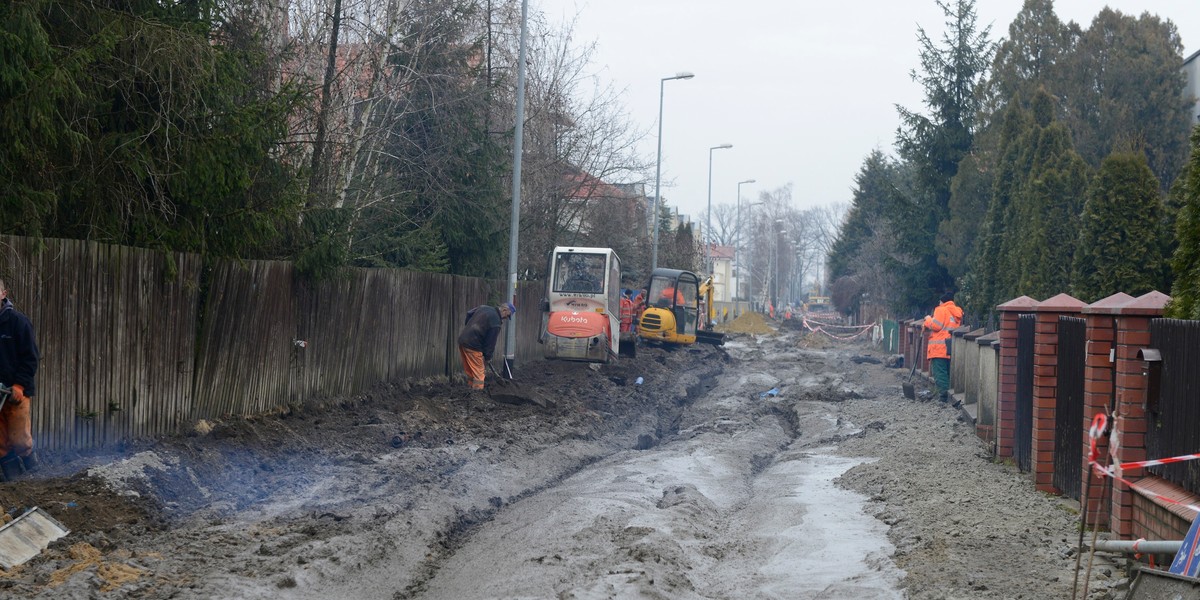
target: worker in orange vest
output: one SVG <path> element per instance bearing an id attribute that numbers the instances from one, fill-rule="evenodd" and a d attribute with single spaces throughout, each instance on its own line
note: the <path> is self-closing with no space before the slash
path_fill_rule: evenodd
<path id="1" fill-rule="evenodd" d="M 678 290 L 673 286 L 668 286 L 661 291 L 661 299 L 666 301 L 668 306 L 670 307 L 672 300 L 676 306 L 686 306 L 686 300 L 682 292 Z"/>
<path id="2" fill-rule="evenodd" d="M 620 301 L 620 332 L 628 332 L 632 330 L 632 326 L 634 315 L 634 303 L 631 294 L 631 290 L 625 289 L 622 293 Z"/>
<path id="3" fill-rule="evenodd" d="M 962 325 L 963 311 L 953 301 L 954 296 L 953 292 L 948 291 L 940 297 L 940 302 L 931 315 L 925 317 L 923 327 L 931 331 L 928 342 L 926 356 L 930 361 L 930 371 L 939 393 L 939 399 L 943 402 L 948 402 L 950 385 L 950 361 L 951 357 L 950 346 L 952 330 Z M 953 406 L 958 407 L 960 403 L 956 400 Z"/>

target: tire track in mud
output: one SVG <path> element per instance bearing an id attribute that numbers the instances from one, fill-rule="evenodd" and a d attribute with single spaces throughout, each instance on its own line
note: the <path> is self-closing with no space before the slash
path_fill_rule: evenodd
<path id="1" fill-rule="evenodd" d="M 730 356 L 718 348 L 715 352 L 699 352 L 688 349 L 663 349 L 664 356 L 656 357 L 656 361 L 670 368 L 683 369 L 682 381 L 695 380 L 684 385 L 682 394 L 673 393 L 679 388 L 671 389 L 670 382 L 680 383 L 667 376 L 663 382 L 646 386 L 650 396 L 658 399 L 652 403 L 656 424 L 652 433 L 639 433 L 635 450 L 650 450 L 678 434 L 681 421 L 688 408 L 711 392 L 718 384 Z M 444 529 L 437 533 L 437 545 L 431 548 L 428 557 L 403 590 L 398 591 L 392 596 L 396 600 L 407 600 L 421 597 L 427 590 L 427 585 L 439 572 L 444 564 L 453 558 L 460 549 L 468 545 L 479 528 L 493 521 L 508 506 L 554 490 L 565 481 L 594 465 L 628 449 L 626 445 L 612 444 L 607 453 L 591 455 L 559 471 L 552 477 L 510 496 L 506 500 L 492 502 L 489 508 L 475 507 L 448 523 Z M 687 358 L 702 357 L 706 354 L 716 354 L 719 359 L 704 361 L 697 365 L 689 365 Z M 622 426 L 634 426 L 639 421 L 637 412 L 622 416 Z M 610 429 L 609 437 L 616 436 Z"/>

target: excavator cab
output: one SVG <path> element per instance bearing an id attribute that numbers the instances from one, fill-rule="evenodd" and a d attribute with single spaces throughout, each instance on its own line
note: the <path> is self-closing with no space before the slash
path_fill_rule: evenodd
<path id="1" fill-rule="evenodd" d="M 700 279 L 693 272 L 671 269 L 660 268 L 654 270 L 646 287 L 647 292 L 646 307 L 639 320 L 638 335 L 643 340 L 681 345 L 689 345 L 696 342 L 699 316 L 699 295 Z"/>

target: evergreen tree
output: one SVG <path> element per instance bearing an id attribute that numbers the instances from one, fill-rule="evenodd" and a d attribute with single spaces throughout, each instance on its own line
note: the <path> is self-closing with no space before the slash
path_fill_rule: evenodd
<path id="1" fill-rule="evenodd" d="M 1179 67 L 1182 62 L 1182 45 L 1175 24 L 1146 12 L 1137 18 L 1105 7 L 1094 19 L 1064 63 L 1058 95 L 1064 102 L 1064 119 L 1070 128 L 1077 151 L 1095 168 L 1111 152 L 1126 148 L 1144 152 L 1165 193 L 1187 157 L 1187 133 L 1192 114 L 1193 101 L 1184 94 L 1186 79 Z"/>
<path id="2" fill-rule="evenodd" d="M 373 188 L 362 187 L 367 196 L 352 194 L 347 211 L 354 211 L 347 234 L 352 235 L 352 256 L 356 265 L 385 266 L 479 276 L 501 276 L 509 227 L 507 210 L 510 205 L 503 187 L 508 162 L 505 147 L 485 129 L 489 98 L 485 73 L 476 60 L 483 40 L 476 38 L 470 25 L 477 16 L 471 3 L 446 4 L 437 0 L 418 0 L 407 7 L 409 33 L 390 58 L 391 69 L 421 72 L 421 85 L 412 86 L 403 97 L 394 99 L 402 107 L 378 114 L 388 132 L 375 168 L 358 169 L 363 173 L 383 175 Z"/>
<path id="3" fill-rule="evenodd" d="M 287 118 L 300 100 L 292 87 L 271 88 L 264 77 L 265 50 L 255 36 L 239 35 L 231 6 L 211 0 L 185 3 L 132 2 L 91 3 L 15 0 L 0 6 L 0 137 L 8 141 L 0 152 L 0 197 L 6 216 L 0 232 L 52 236 L 228 256 L 268 256 L 278 251 L 282 231 L 294 220 L 300 203 L 282 144 L 287 132 Z"/>
<path id="4" fill-rule="evenodd" d="M 1111 155 L 1103 161 L 1089 188 L 1087 200 L 1082 217 L 1079 246 L 1075 256 L 1072 294 L 1088 303 L 1121 291 L 1136 296 L 1154 289 L 1163 263 L 1160 242 L 1162 204 L 1158 190 L 1158 183 L 1141 153 L 1126 152 Z"/>
<path id="5" fill-rule="evenodd" d="M 1034 126 L 1031 114 L 1022 108 L 1019 98 L 1014 98 L 1002 111 L 1002 118 L 997 126 L 996 173 L 994 177 L 987 210 L 969 260 L 972 269 L 962 278 L 963 293 L 960 299 L 968 313 L 980 315 L 991 313 L 996 305 L 1008 299 L 1006 295 L 1015 287 L 1015 265 L 1007 261 L 1012 253 L 1009 246 L 1014 236 L 1015 224 L 1011 205 L 1020 192 L 1030 167 L 1029 162 L 1031 155 L 1023 150 L 1021 140 Z"/>
<path id="6" fill-rule="evenodd" d="M 1171 301 L 1166 311 L 1166 317 L 1185 319 L 1200 319 L 1200 126 L 1192 129 L 1190 158 L 1182 175 L 1178 193 L 1182 201 L 1176 225 L 1176 235 L 1178 246 L 1171 260 L 1172 269 L 1175 277 L 1171 292 Z"/>
<path id="7" fill-rule="evenodd" d="M 873 227 L 887 211 L 894 200 L 896 165 L 877 149 L 867 156 L 855 177 L 855 185 L 851 205 L 833 243 L 827 261 L 828 280 L 833 280 L 853 275 L 861 246 L 878 234 Z"/>
<path id="8" fill-rule="evenodd" d="M 987 86 L 988 102 L 984 112 L 997 115 L 1007 102 L 1015 98 L 1028 102 L 1039 88 L 1044 88 L 1054 95 L 1060 82 L 1064 59 L 1072 50 L 1081 33 L 1079 26 L 1073 22 L 1064 24 L 1055 14 L 1052 0 L 1025 0 L 1021 10 L 1008 28 L 1008 35 L 997 47 Z"/>
<path id="9" fill-rule="evenodd" d="M 1005 106 L 999 145 L 999 163 L 992 190 L 992 197 L 971 262 L 972 272 L 964 280 L 964 301 L 969 312 L 982 315 L 991 313 L 996 305 L 1021 295 L 1045 298 L 1069 289 L 1075 245 L 1078 239 L 1077 225 L 1089 176 L 1088 167 L 1073 149 L 1065 126 L 1055 120 L 1053 98 L 1040 89 L 1031 101 L 1029 111 L 1023 110 L 1017 98 Z"/>
<path id="10" fill-rule="evenodd" d="M 1015 225 L 1011 247 L 1013 252 L 1011 263 L 1015 265 L 1018 276 L 1016 288 L 1009 291 L 1011 296 L 1026 295 L 1036 298 L 1046 298 L 1069 289 L 1075 246 L 1078 239 L 1078 218 L 1083 206 L 1089 175 L 1087 166 L 1071 145 L 1069 133 L 1064 125 L 1054 120 L 1053 100 L 1042 90 L 1031 101 L 1034 127 L 1020 143 L 1030 156 L 1026 162 L 1030 167 L 1019 195 L 1013 202 Z"/>
<path id="11" fill-rule="evenodd" d="M 938 255 L 943 265 L 951 277 L 957 280 L 966 274 L 969 269 L 969 259 L 977 239 L 982 220 L 980 216 L 985 214 L 989 205 L 993 186 L 993 174 L 987 163 L 995 158 L 983 152 L 972 152 L 961 161 L 957 172 L 951 183 L 951 194 L 948 213 L 950 217 L 939 224 L 937 243 Z"/>
<path id="12" fill-rule="evenodd" d="M 988 40 L 989 27 L 979 31 L 973 0 L 957 0 L 953 3 L 937 0 L 947 20 L 941 47 L 934 44 L 921 28 L 917 31 L 921 51 L 921 71 L 912 73 L 913 79 L 923 85 L 929 116 L 897 106 L 902 121 L 897 144 L 901 157 L 911 166 L 915 179 L 909 204 L 898 213 L 895 223 L 904 251 L 918 257 L 900 277 L 909 289 L 904 295 L 920 305 L 932 303 L 944 288 L 950 287 L 952 280 L 937 252 L 936 237 L 942 222 L 951 218 L 948 212 L 952 180 L 960 163 L 972 146 L 980 100 L 976 92 L 991 59 L 992 45 Z"/>

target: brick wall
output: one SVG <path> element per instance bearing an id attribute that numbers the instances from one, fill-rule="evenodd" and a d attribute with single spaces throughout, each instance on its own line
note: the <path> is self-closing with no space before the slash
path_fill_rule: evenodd
<path id="1" fill-rule="evenodd" d="M 1039 303 L 1025 295 L 997 306 L 1000 313 L 1000 361 L 996 410 L 996 440 L 997 456 L 1001 458 L 1013 457 L 1015 444 L 1015 411 L 1017 380 L 1017 321 L 1019 313 L 1031 313 Z"/>
<path id="2" fill-rule="evenodd" d="M 1041 302 L 1035 309 L 1036 313 L 1033 397 L 1033 440 L 1031 466 L 1037 490 L 1056 494 L 1060 492 L 1054 485 L 1057 389 L 1058 333 L 1059 317 L 1065 315 L 1077 316 L 1086 304 L 1064 293 Z"/>
<path id="3" fill-rule="evenodd" d="M 1195 505 L 1200 505 L 1200 496 L 1190 493 L 1176 485 L 1156 477 L 1148 477 L 1138 482 L 1140 486 L 1150 494 L 1137 493 L 1133 495 L 1133 507 L 1130 537 L 1135 539 L 1162 540 L 1173 540 L 1184 539 L 1196 514 L 1186 507 L 1156 499 L 1156 495 Z"/>
<path id="4" fill-rule="evenodd" d="M 1110 451 L 1121 463 L 1146 460 L 1145 435 L 1147 426 L 1145 407 L 1148 380 L 1143 362 L 1137 352 L 1150 344 L 1150 320 L 1159 316 L 1170 297 L 1157 292 L 1152 292 L 1116 307 L 1115 351 L 1115 390 L 1116 407 L 1113 416 L 1113 430 L 1109 438 Z M 1112 481 L 1109 530 L 1122 537 L 1134 536 L 1135 505 L 1142 506 L 1138 493 L 1123 482 Z M 1131 469 L 1124 472 L 1125 479 L 1151 485 L 1157 477 L 1147 477 L 1144 469 Z"/>
<path id="5" fill-rule="evenodd" d="M 1066 295 L 1038 302 L 1023 296 L 997 307 L 1001 314 L 999 371 L 994 431 L 982 422 L 978 433 L 996 436 L 998 457 L 1012 457 L 1014 445 L 1018 314 L 1037 313 L 1034 346 L 1033 483 L 1038 489 L 1054 493 L 1053 478 L 1055 419 L 1057 396 L 1057 325 L 1060 314 L 1083 313 L 1088 327 L 1084 374 L 1084 432 L 1088 431 L 1096 413 L 1109 414 L 1109 428 L 1097 442 L 1099 464 L 1108 465 L 1113 457 L 1122 463 L 1162 457 L 1148 457 L 1144 441 L 1148 424 L 1145 409 L 1148 381 L 1146 365 L 1138 353 L 1151 344 L 1150 322 L 1159 316 L 1170 298 L 1156 291 L 1136 298 L 1120 293 L 1086 306 Z M 1200 505 L 1200 497 L 1140 469 L 1125 469 L 1121 475 L 1135 486 L 1091 474 L 1085 469 L 1079 474 L 1084 485 L 1081 509 L 1089 526 L 1107 527 L 1120 538 L 1178 539 L 1185 535 L 1195 514 L 1181 504 Z M 1077 446 L 1086 463 L 1091 441 L 1086 432 Z"/>
<path id="6" fill-rule="evenodd" d="M 1085 365 L 1083 431 L 1088 431 L 1096 414 L 1108 414 L 1115 403 L 1115 367 L 1109 356 L 1114 347 L 1116 323 L 1116 308 L 1133 300 L 1131 296 L 1120 293 L 1085 307 L 1083 313 L 1087 323 L 1087 355 Z M 1086 471 L 1081 474 L 1082 482 L 1081 508 L 1085 511 L 1088 526 L 1102 525 L 1106 527 L 1109 522 L 1111 501 L 1107 480 L 1090 474 Z M 1108 437 L 1101 437 L 1096 444 L 1101 456 L 1108 456 Z M 1090 449 L 1090 437 L 1081 441 L 1081 451 L 1086 462 Z"/>

